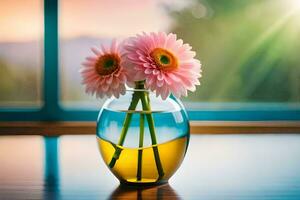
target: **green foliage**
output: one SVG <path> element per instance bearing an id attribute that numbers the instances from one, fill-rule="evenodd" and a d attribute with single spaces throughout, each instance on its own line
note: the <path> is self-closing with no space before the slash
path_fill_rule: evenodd
<path id="1" fill-rule="evenodd" d="M 300 50 L 300 26 L 295 27 L 295 18 L 299 17 L 299 13 L 292 13 L 288 10 L 282 10 L 281 3 L 285 3 L 279 0 L 273 1 L 264 0 L 240 1 L 241 0 L 227 1 L 214 1 L 200 1 L 196 4 L 180 12 L 174 12 L 170 13 L 176 23 L 171 31 L 176 33 L 186 42 L 192 45 L 203 65 L 203 77 L 201 80 L 202 85 L 198 88 L 196 93 L 190 93 L 187 100 L 192 101 L 227 102 L 300 102 L 300 59 L 296 52 Z M 195 8 L 200 5 L 205 7 L 206 15 L 200 19 L 194 14 Z"/>
<path id="2" fill-rule="evenodd" d="M 10 64 L 3 59 L 0 59 L 0 81 L 1 79 L 0 89 L 1 93 L 0 98 L 0 105 L 13 105 L 18 104 L 22 101 L 22 104 L 32 104 L 38 101 L 39 97 L 38 91 L 39 91 L 38 75 L 35 69 L 29 68 L 25 66 L 15 66 Z"/>

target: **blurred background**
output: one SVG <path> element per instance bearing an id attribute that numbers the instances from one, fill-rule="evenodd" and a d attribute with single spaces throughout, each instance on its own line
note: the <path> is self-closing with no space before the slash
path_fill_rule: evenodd
<path id="1" fill-rule="evenodd" d="M 246 1 L 236 0 L 227 1 L 197 0 L 125 0 L 121 1 L 101 0 L 59 0 L 59 28 L 60 98 L 62 105 L 74 107 L 94 107 L 101 104 L 104 100 L 98 100 L 85 94 L 78 71 L 84 58 L 90 54 L 90 47 L 109 42 L 115 37 L 123 37 L 131 36 L 142 31 L 161 31 L 174 32 L 187 43 L 192 45 L 203 65 L 203 73 L 202 84 L 195 93 L 190 93 L 188 98 L 183 98 L 184 102 L 219 103 L 229 104 L 234 103 L 266 103 L 270 105 L 274 103 L 282 103 L 293 106 L 298 106 L 300 101 L 300 59 L 299 55 L 300 43 L 300 0 L 250 0 Z M 43 0 L 0 0 L 0 107 L 7 107 L 42 106 L 43 53 Z"/>
<path id="2" fill-rule="evenodd" d="M 31 134 L 32 129 L 39 134 L 53 133 L 52 137 L 36 136 L 6 136 L 0 130 L 0 199 L 35 199 L 81 199 L 98 199 L 105 193 L 105 199 L 123 194 L 118 188 L 118 184 L 100 159 L 94 135 L 63 136 L 55 137 L 65 131 L 58 121 L 35 124 L 34 120 L 75 119 L 80 121 L 86 118 L 95 120 L 96 112 L 105 100 L 98 100 L 85 94 L 78 71 L 84 58 L 91 54 L 90 48 L 101 43 L 108 43 L 114 38 L 124 38 L 143 31 L 163 31 L 175 33 L 187 43 L 192 45 L 203 65 L 203 74 L 200 87 L 183 100 L 189 111 L 196 109 L 193 120 L 210 119 L 234 120 L 289 119 L 299 120 L 300 94 L 300 0 L 127 0 L 58 0 L 59 68 L 59 103 L 64 108 L 76 108 L 79 112 L 63 112 L 55 107 L 48 106 L 43 111 L 44 83 L 44 0 L 0 0 L 0 118 L 10 122 L 5 128 L 5 123 L 0 124 L 1 130 L 19 130 L 15 134 Z M 248 129 L 232 124 L 216 127 L 219 132 L 237 130 L 235 133 L 254 130 L 259 134 L 247 135 L 192 135 L 191 144 L 185 162 L 171 181 L 170 192 L 192 199 L 199 199 L 199 195 L 207 199 L 233 199 L 289 199 L 299 199 L 300 177 L 299 171 L 300 165 L 299 155 L 300 139 L 297 134 L 289 135 L 284 133 L 299 131 L 299 121 L 295 121 L 291 129 L 271 121 L 273 127 L 265 130 L 260 126 Z M 233 115 L 213 112 L 230 107 L 252 112 L 257 107 L 260 112 L 257 116 L 246 113 L 241 117 L 239 111 Z M 84 126 L 67 124 L 65 134 L 72 134 L 74 130 L 86 130 L 85 133 L 94 134 L 94 125 Z M 33 121 L 31 126 L 17 125 L 13 120 L 19 115 L 19 119 Z M 212 108 L 213 113 L 207 117 L 202 117 L 197 111 Z M 271 131 L 278 132 L 282 130 L 283 135 L 260 135 L 260 131 L 264 132 Z M 34 110 L 15 112 L 16 108 L 39 108 Z M 271 107 L 284 111 L 265 113 Z M 161 193 L 159 188 L 149 193 Z M 84 112 L 92 107 L 94 113 Z M 210 125 L 207 130 L 215 125 L 215 121 Z M 47 78 L 57 74 L 46 74 Z M 197 131 L 202 130 L 200 122 Z M 201 180 L 196 184 L 191 184 L 196 180 Z M 275 115 L 282 115 L 282 117 L 271 117 Z M 131 192 L 127 198 L 131 198 Z"/>

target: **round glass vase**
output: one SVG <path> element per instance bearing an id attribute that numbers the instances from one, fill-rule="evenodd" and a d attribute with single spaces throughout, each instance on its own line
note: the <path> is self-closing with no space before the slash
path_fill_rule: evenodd
<path id="1" fill-rule="evenodd" d="M 156 97 L 154 93 L 141 89 L 127 90 L 126 94 L 117 99 L 112 97 L 106 101 L 99 113 L 97 124 L 97 139 L 100 152 L 105 163 L 114 175 L 119 179 L 121 183 L 137 185 L 152 185 L 166 183 L 178 168 L 183 160 L 188 147 L 190 132 L 188 117 L 186 112 L 180 100 L 170 95 L 165 101 L 160 97 Z"/>

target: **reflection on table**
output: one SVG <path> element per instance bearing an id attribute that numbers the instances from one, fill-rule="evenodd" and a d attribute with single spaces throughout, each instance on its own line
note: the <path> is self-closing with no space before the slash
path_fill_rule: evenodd
<path id="1" fill-rule="evenodd" d="M 300 199 L 300 135 L 275 135 L 269 134 L 267 135 L 193 135 L 187 155 L 181 167 L 170 180 L 169 184 L 153 187 L 136 188 L 120 186 L 117 180 L 110 172 L 102 161 L 97 148 L 95 136 L 63 136 L 59 137 L 25 136 L 0 136 L 0 199 L 138 199 Z"/>

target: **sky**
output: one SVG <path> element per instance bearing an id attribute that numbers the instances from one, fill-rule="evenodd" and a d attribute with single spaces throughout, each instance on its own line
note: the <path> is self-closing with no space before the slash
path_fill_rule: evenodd
<path id="1" fill-rule="evenodd" d="M 23 41 L 40 39 L 42 35 L 43 31 L 43 16 L 42 18 L 43 8 L 42 1 L 38 0 L 0 0 L 0 41 Z"/>
<path id="2" fill-rule="evenodd" d="M 119 37 L 131 35 L 143 31 L 156 31 L 161 30 L 165 31 L 169 29 L 172 24 L 171 19 L 164 10 L 162 5 L 167 6 L 171 5 L 173 9 L 179 9 L 185 6 L 184 1 L 176 0 L 100 0 L 61 0 L 59 3 L 59 33 L 62 38 L 72 38 L 81 36 L 110 37 Z M 41 39 L 43 35 L 43 0 L 0 0 L 0 41 L 25 41 Z"/>

